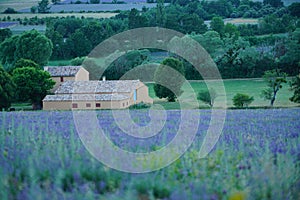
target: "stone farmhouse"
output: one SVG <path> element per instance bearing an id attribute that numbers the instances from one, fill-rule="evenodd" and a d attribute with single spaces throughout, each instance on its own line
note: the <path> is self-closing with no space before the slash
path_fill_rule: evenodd
<path id="1" fill-rule="evenodd" d="M 49 72 L 55 84 L 53 88 L 50 92 L 55 92 L 62 83 L 69 80 L 80 81 L 88 81 L 89 79 L 89 72 L 86 70 L 81 66 L 45 66 L 44 69 L 45 71 Z"/>
<path id="2" fill-rule="evenodd" d="M 127 108 L 132 105 L 143 102 L 146 103 L 153 103 L 153 101 L 148 94 L 148 88 L 145 84 L 138 80 L 109 80 L 95 81 L 83 80 L 78 80 L 81 78 L 86 78 L 86 71 L 81 67 L 77 67 L 80 69 L 73 75 L 71 80 L 64 78 L 72 76 L 66 76 L 66 73 L 59 74 L 58 69 L 53 78 L 59 77 L 63 77 L 62 81 L 58 80 L 58 87 L 54 93 L 54 95 L 47 95 L 43 100 L 43 110 L 65 110 L 76 109 L 80 110 L 89 109 L 120 109 Z M 73 66 L 66 66 L 67 69 L 61 69 L 61 72 L 65 72 Z M 72 74 L 74 74 L 73 70 L 69 70 Z M 47 69 L 51 71 L 52 66 Z"/>

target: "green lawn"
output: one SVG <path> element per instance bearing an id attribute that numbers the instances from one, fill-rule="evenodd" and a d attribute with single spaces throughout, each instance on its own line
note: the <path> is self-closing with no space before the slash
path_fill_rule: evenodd
<path id="1" fill-rule="evenodd" d="M 250 105 L 253 106 L 263 107 L 269 105 L 269 101 L 266 101 L 262 98 L 260 96 L 261 91 L 266 87 L 266 83 L 261 79 L 243 79 L 239 80 L 238 79 L 234 80 L 224 80 L 224 86 L 226 91 L 227 107 L 233 107 L 232 100 L 233 96 L 237 93 L 244 93 L 254 97 L 254 102 Z M 192 86 L 193 90 L 189 89 L 185 84 L 182 88 L 184 92 L 181 97 L 185 103 L 183 107 L 186 108 L 196 108 L 197 104 L 193 103 L 192 105 L 189 101 L 193 92 L 196 94 L 201 90 L 206 89 L 206 84 L 202 81 L 190 81 L 190 85 Z M 293 92 L 289 91 L 289 86 L 287 82 L 283 87 L 278 93 L 274 106 L 279 107 L 284 107 L 297 106 L 298 104 L 293 103 L 289 101 L 289 97 L 291 97 Z M 180 108 L 178 102 L 169 103 L 162 99 L 158 99 L 155 95 L 153 88 L 153 83 L 147 83 L 149 90 L 149 94 L 154 100 L 154 102 L 160 104 L 164 106 L 168 109 L 176 109 Z M 208 107 L 205 103 L 199 102 L 199 107 Z M 218 96 L 215 101 L 217 102 L 221 100 Z"/>

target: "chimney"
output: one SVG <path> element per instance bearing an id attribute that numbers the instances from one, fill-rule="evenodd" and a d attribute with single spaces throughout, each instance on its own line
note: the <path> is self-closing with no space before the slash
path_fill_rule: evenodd
<path id="1" fill-rule="evenodd" d="M 106 81 L 106 77 L 104 75 L 102 78 L 102 81 Z"/>

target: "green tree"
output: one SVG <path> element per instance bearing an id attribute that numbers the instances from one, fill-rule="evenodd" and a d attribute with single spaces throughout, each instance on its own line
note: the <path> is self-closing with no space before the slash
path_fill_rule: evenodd
<path id="1" fill-rule="evenodd" d="M 128 18 L 128 25 L 129 29 L 144 27 L 148 26 L 148 20 L 144 15 L 140 15 L 139 11 L 137 9 L 133 8 L 130 12 Z"/>
<path id="2" fill-rule="evenodd" d="M 8 38 L 4 41 L 1 43 L 0 48 L 0 60 L 6 70 L 9 71 L 12 69 L 16 61 L 15 60 L 15 55 L 17 42 L 20 36 L 18 35 L 13 35 L 12 37 Z"/>
<path id="3" fill-rule="evenodd" d="M 38 12 L 41 13 L 48 13 L 50 9 L 49 4 L 49 0 L 41 0 L 38 4 Z"/>
<path id="4" fill-rule="evenodd" d="M 100 2 L 100 0 L 90 0 L 90 3 L 93 4 L 99 4 Z"/>
<path id="5" fill-rule="evenodd" d="M 273 7 L 282 7 L 283 6 L 283 2 L 280 0 L 263 0 L 263 4 L 266 5 L 268 4 L 272 6 Z"/>
<path id="6" fill-rule="evenodd" d="M 232 101 L 233 99 L 233 102 L 234 106 L 240 108 L 247 107 L 254 101 L 254 97 L 252 96 L 253 97 L 248 96 L 250 95 L 238 93 L 233 97 Z"/>
<path id="7" fill-rule="evenodd" d="M 11 37 L 12 35 L 12 31 L 10 29 L 6 28 L 4 29 L 0 29 L 0 43 L 1 43 L 7 38 Z"/>
<path id="8" fill-rule="evenodd" d="M 157 26 L 162 27 L 164 27 L 165 21 L 165 15 L 164 4 L 164 0 L 159 0 L 157 1 L 156 12 L 156 22 Z"/>
<path id="9" fill-rule="evenodd" d="M 53 4 L 57 4 L 62 0 L 51 0 Z"/>
<path id="10" fill-rule="evenodd" d="M 36 69 L 42 69 L 40 66 L 33 61 L 28 59 L 24 59 L 22 58 L 18 60 L 15 65 L 15 68 L 30 67 L 32 67 Z"/>
<path id="11" fill-rule="evenodd" d="M 210 25 L 211 29 L 217 32 L 222 36 L 224 33 L 224 27 L 225 27 L 223 19 L 220 17 L 213 17 L 213 18 L 210 23 Z"/>
<path id="12" fill-rule="evenodd" d="M 293 16 L 300 17 L 300 3 L 293 3 L 288 7 L 288 11 L 289 10 L 291 15 Z"/>
<path id="13" fill-rule="evenodd" d="M 39 65 L 42 66 L 48 63 L 48 61 L 52 53 L 52 50 L 53 46 L 51 40 L 50 40 L 44 35 L 35 30 L 30 30 L 32 31 L 25 32 L 19 37 L 16 43 L 16 49 L 14 58 L 14 62 L 15 62 L 22 58 L 27 59 L 29 59 L 33 61 Z"/>
<path id="14" fill-rule="evenodd" d="M 290 101 L 297 103 L 300 103 L 300 75 L 299 75 L 294 78 L 293 79 L 291 83 L 290 82 L 291 89 L 294 93 L 292 97 L 291 96 Z"/>
<path id="15" fill-rule="evenodd" d="M 278 92 L 282 87 L 282 84 L 287 82 L 286 78 L 287 76 L 287 74 L 277 69 L 273 69 L 265 72 L 263 77 L 264 79 L 267 83 L 268 88 L 264 89 L 261 94 L 262 97 L 267 100 L 270 100 L 270 106 L 274 106 L 273 105 L 276 99 L 276 96 Z"/>
<path id="16" fill-rule="evenodd" d="M 6 72 L 2 66 L 0 66 L 0 111 L 4 110 L 2 109 L 7 109 L 11 106 L 11 102 L 12 102 L 14 96 L 15 86 L 14 82 L 12 81 L 12 77 Z"/>
<path id="17" fill-rule="evenodd" d="M 13 71 L 13 80 L 15 83 L 17 87 L 16 92 L 16 96 L 18 100 L 22 101 L 26 101 L 30 100 L 32 104 L 32 106 L 34 110 L 42 108 L 41 107 L 42 99 L 46 96 L 50 89 L 52 89 L 55 83 L 51 78 L 50 74 L 48 72 L 41 70 L 36 69 L 32 67 L 25 67 L 21 68 L 18 68 Z"/>
<path id="18" fill-rule="evenodd" d="M 156 83 L 154 86 L 154 90 L 157 97 L 162 98 L 167 98 L 168 101 L 173 102 L 182 94 L 182 92 L 181 88 L 184 82 L 184 68 L 182 63 L 180 60 L 173 58 L 166 58 L 157 69 L 154 76 L 154 80 Z M 173 70 L 178 72 L 176 73 L 169 69 L 170 68 L 175 69 Z"/>
<path id="19" fill-rule="evenodd" d="M 217 92 L 212 88 L 209 90 L 204 90 L 199 92 L 197 98 L 199 100 L 205 103 L 206 104 L 207 104 L 211 107 L 213 107 L 214 102 L 217 96 Z"/>

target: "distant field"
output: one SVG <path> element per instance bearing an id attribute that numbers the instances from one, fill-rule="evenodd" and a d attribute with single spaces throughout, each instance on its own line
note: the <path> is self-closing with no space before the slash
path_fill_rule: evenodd
<path id="1" fill-rule="evenodd" d="M 56 5 L 52 5 L 50 9 L 50 12 L 58 13 L 63 11 L 64 12 L 77 12 L 86 11 L 84 12 L 90 11 L 97 12 L 101 11 L 110 12 L 120 10 L 130 10 L 134 8 L 138 10 L 142 10 L 143 7 L 150 8 L 156 7 L 155 3 L 150 4 L 146 3 L 129 3 L 127 4 L 72 4 Z M 19 10 L 22 12 L 30 12 L 30 9 L 22 9 L 24 10 Z"/>
<path id="2" fill-rule="evenodd" d="M 11 8 L 15 8 L 13 9 L 18 10 L 27 8 L 31 8 L 33 6 L 37 5 L 39 1 L 40 0 L 21 0 L 23 1 L 15 0 L 1 0 L 0 3 L 0 12 L 2 12 L 9 7 Z"/>
<path id="3" fill-rule="evenodd" d="M 46 25 L 25 25 L 27 26 L 21 25 L 17 25 L 15 26 L 10 28 L 10 30 L 11 30 L 13 34 L 21 34 L 25 31 L 29 31 L 33 29 L 34 29 L 42 33 L 45 33 L 46 29 Z"/>
<path id="4" fill-rule="evenodd" d="M 114 16 L 118 13 L 53 13 L 41 14 L 23 13 L 20 13 L 16 14 L 0 14 L 0 17 L 2 20 L 5 16 L 7 19 L 8 15 L 11 19 L 12 20 L 20 18 L 20 19 L 38 17 L 38 18 L 55 17 L 62 17 L 73 16 L 79 18 L 83 17 L 88 18 L 99 18 L 97 19 L 104 18 L 109 18 Z"/>
<path id="5" fill-rule="evenodd" d="M 270 101 L 266 101 L 260 97 L 261 90 L 263 90 L 266 86 L 265 82 L 261 79 L 250 79 L 240 80 L 236 80 L 224 80 L 224 84 L 226 92 L 227 106 L 232 107 L 233 106 L 232 101 L 233 96 L 237 93 L 244 93 L 254 97 L 254 102 L 249 106 L 268 106 Z M 276 100 L 274 106 L 282 107 L 297 106 L 297 104 L 290 102 L 288 98 L 292 96 L 292 92 L 289 89 L 289 85 L 285 84 L 282 89 L 278 93 L 278 95 Z M 153 88 L 153 83 L 148 84 L 149 90 L 149 94 L 156 102 L 166 106 L 167 108 L 178 109 L 179 107 L 178 103 L 167 103 L 163 101 L 165 100 L 158 99 L 155 95 Z M 195 105 L 189 104 L 193 91 L 188 90 L 186 86 L 183 86 L 183 90 L 184 92 L 182 96 L 183 100 L 186 104 L 185 106 L 188 108 L 196 108 Z M 206 89 L 206 84 L 202 81 L 191 81 L 190 83 L 196 94 L 201 90 Z M 204 107 L 206 106 L 203 102 L 199 102 L 200 107 Z M 217 102 L 221 99 L 217 97 L 215 101 Z"/>

